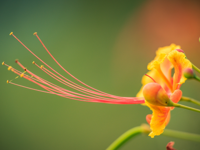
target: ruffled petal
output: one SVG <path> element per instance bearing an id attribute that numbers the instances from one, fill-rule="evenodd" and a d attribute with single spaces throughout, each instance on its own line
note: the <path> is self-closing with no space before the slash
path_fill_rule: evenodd
<path id="1" fill-rule="evenodd" d="M 183 70 L 187 68 L 192 68 L 192 66 L 191 62 L 187 59 L 186 58 L 185 54 L 181 52 L 179 52 L 175 50 L 169 53 L 167 59 L 168 57 L 168 59 L 173 65 L 175 69 L 175 73 L 173 79 L 174 83 L 173 84 L 173 89 L 175 90 L 177 88 L 177 84 L 181 84 L 185 82 L 186 80 L 186 79 L 183 75 Z"/>
<path id="2" fill-rule="evenodd" d="M 163 63 L 163 62 L 168 54 L 172 51 L 176 49 L 180 49 L 180 46 L 174 45 L 176 44 L 172 44 L 169 46 L 161 47 L 157 50 L 156 55 L 156 56 L 153 61 L 150 62 L 147 67 L 148 70 L 152 70 L 152 69 L 157 67 L 158 66 L 162 63 Z"/>
<path id="3" fill-rule="evenodd" d="M 150 127 L 152 131 L 149 135 L 150 136 L 152 137 L 150 138 L 154 138 L 154 136 L 162 134 L 166 126 L 169 122 L 170 118 L 170 109 L 169 107 L 165 107 L 153 105 L 149 104 L 151 103 L 146 102 L 147 106 L 149 106 L 149 107 L 153 112 L 150 123 Z M 149 115 L 148 117 L 150 117 Z"/>

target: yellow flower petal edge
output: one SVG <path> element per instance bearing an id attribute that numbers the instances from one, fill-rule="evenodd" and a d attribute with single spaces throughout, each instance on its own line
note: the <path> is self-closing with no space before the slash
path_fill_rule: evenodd
<path id="1" fill-rule="evenodd" d="M 151 138 L 154 138 L 154 136 L 162 134 L 165 128 L 169 121 L 170 117 L 170 108 L 160 106 L 156 106 L 151 104 L 147 102 L 146 101 L 146 105 L 153 111 L 151 120 L 150 125 L 150 127 L 152 131 L 149 135 Z"/>
<path id="2" fill-rule="evenodd" d="M 174 45 L 176 44 L 172 44 L 169 46 L 161 47 L 157 50 L 156 55 L 156 56 L 153 61 L 150 62 L 147 67 L 148 70 L 153 70 L 151 69 L 155 68 L 161 64 L 165 59 L 168 54 L 172 51 L 176 49 L 180 49 L 180 46 Z"/>
<path id="3" fill-rule="evenodd" d="M 173 51 L 171 52 L 170 52 L 167 58 L 168 58 L 171 63 L 175 66 L 178 66 L 181 71 L 182 76 L 179 83 L 181 84 L 185 82 L 187 80 L 183 75 L 182 73 L 184 69 L 188 68 L 192 69 L 192 63 L 187 59 L 186 58 L 185 54 L 177 51 Z"/>

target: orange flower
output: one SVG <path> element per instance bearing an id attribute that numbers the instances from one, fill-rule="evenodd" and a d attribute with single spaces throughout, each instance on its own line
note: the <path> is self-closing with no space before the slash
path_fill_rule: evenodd
<path id="1" fill-rule="evenodd" d="M 170 119 L 170 110 L 174 109 L 172 108 L 174 107 L 165 107 L 170 100 L 176 103 L 181 99 L 182 93 L 180 89 L 179 89 L 182 83 L 184 83 L 186 79 L 183 75 L 183 70 L 187 68 L 192 68 L 192 65 L 190 61 L 186 59 L 186 57 L 184 53 L 180 48 L 180 46 L 176 46 L 175 44 L 171 44 L 170 46 L 163 47 L 158 49 L 155 59 L 149 63 L 147 67 L 150 71 L 147 73 L 151 78 L 147 76 L 143 76 L 142 81 L 143 86 L 137 95 L 137 97 L 144 97 L 145 99 L 145 103 L 153 112 L 152 116 L 151 114 L 150 114 L 146 116 L 146 120 L 150 125 L 152 132 L 148 135 L 153 138 L 156 135 L 160 135 L 163 131 L 168 123 Z M 174 72 L 172 76 L 171 73 L 172 75 L 172 70 L 174 67 Z M 156 80 L 154 81 L 157 83 L 151 83 L 154 82 L 152 79 Z"/>
<path id="2" fill-rule="evenodd" d="M 157 52 L 154 60 L 148 64 L 149 71 L 147 76 L 142 77 L 142 82 L 143 86 L 140 91 L 137 95 L 137 97 L 123 97 L 109 94 L 96 89 L 88 85 L 81 81 L 71 74 L 57 61 L 46 47 L 42 41 L 39 37 L 36 31 L 34 34 L 47 52 L 58 65 L 61 68 L 72 78 L 79 82 L 79 84 L 72 81 L 59 73 L 46 63 L 40 58 L 35 54 L 26 46 L 11 32 L 10 34 L 17 40 L 33 55 L 44 65 L 39 66 L 34 60 L 33 64 L 39 68 L 48 75 L 57 81 L 68 87 L 70 89 L 66 89 L 50 82 L 40 77 L 32 72 L 28 69 L 23 66 L 18 60 L 14 61 L 24 70 L 24 73 L 10 66 L 3 62 L 2 65 L 7 66 L 9 70 L 19 75 L 15 78 L 21 77 L 26 79 L 40 86 L 43 90 L 36 89 L 17 84 L 10 81 L 6 82 L 18 86 L 25 88 L 37 91 L 46 93 L 53 94 L 66 98 L 80 101 L 91 102 L 105 103 L 114 104 L 141 104 L 145 103 L 153 112 L 152 116 L 147 114 L 146 119 L 149 124 L 152 130 L 149 136 L 153 137 L 162 133 L 165 127 L 168 123 L 170 119 L 170 111 L 174 107 L 164 107 L 167 106 L 173 106 L 169 103 L 172 102 L 177 103 L 180 99 L 183 93 L 179 89 L 181 84 L 185 82 L 186 79 L 183 75 L 183 70 L 187 68 L 192 68 L 192 65 L 188 59 L 187 61 L 185 54 L 180 48 L 180 46 L 176 46 L 175 44 L 171 44 L 170 46 L 159 48 Z M 174 74 L 175 75 L 171 76 L 172 70 L 174 67 Z M 151 83 L 154 81 L 156 83 Z"/>

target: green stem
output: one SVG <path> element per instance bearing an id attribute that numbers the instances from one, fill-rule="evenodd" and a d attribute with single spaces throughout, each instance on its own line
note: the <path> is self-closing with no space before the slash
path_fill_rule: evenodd
<path id="1" fill-rule="evenodd" d="M 123 134 L 110 145 L 106 150 L 117 150 L 119 148 L 128 141 L 131 137 L 135 137 L 137 135 L 141 133 L 144 133 L 149 134 L 151 131 L 149 126 L 145 124 L 142 125 L 137 127 L 135 127 L 129 130 Z M 187 140 L 193 141 L 200 142 L 200 135 L 196 134 L 189 133 L 185 132 L 178 131 L 166 129 L 165 130 L 161 135 L 177 138 Z"/>
<path id="2" fill-rule="evenodd" d="M 200 102 L 194 99 L 187 97 L 181 97 L 181 101 L 184 101 L 193 103 L 200 106 Z"/>
<path id="3" fill-rule="evenodd" d="M 193 69 L 197 70 L 196 71 L 200 73 L 200 69 L 193 64 L 192 65 Z"/>
<path id="4" fill-rule="evenodd" d="M 173 137 L 181 139 L 193 141 L 200 142 L 200 135 L 196 134 L 189 133 L 185 132 L 178 131 L 166 129 L 165 130 L 162 135 Z"/>
<path id="5" fill-rule="evenodd" d="M 114 141 L 106 150 L 115 150 L 117 149 L 132 137 L 133 137 L 143 132 L 143 128 L 140 126 L 136 127 L 135 127 L 127 131 Z"/>
<path id="6" fill-rule="evenodd" d="M 200 78 L 199 77 L 195 75 L 194 78 L 195 79 L 200 82 Z"/>
<path id="7" fill-rule="evenodd" d="M 200 110 L 198 109 L 197 109 L 187 106 L 175 103 L 172 104 L 173 107 L 177 107 L 186 109 L 198 112 L 200 113 Z"/>

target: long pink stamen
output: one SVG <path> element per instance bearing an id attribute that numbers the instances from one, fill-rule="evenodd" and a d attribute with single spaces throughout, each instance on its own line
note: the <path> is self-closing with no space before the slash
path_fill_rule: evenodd
<path id="1" fill-rule="evenodd" d="M 88 94 L 88 95 L 92 95 L 93 97 L 90 96 L 90 98 L 98 98 L 105 99 L 104 97 L 101 97 L 91 94 L 92 92 L 91 93 L 87 92 L 82 92 Z M 25 68 L 19 61 L 15 62 L 23 69 Z M 40 67 L 35 63 L 33 63 L 46 73 L 49 74 L 47 72 L 43 70 L 44 68 L 43 66 L 42 68 Z M 28 73 L 32 75 L 34 74 L 32 73 L 31 73 L 28 69 L 27 71 Z M 59 81 L 59 80 L 54 77 L 50 75 L 51 77 Z M 67 90 L 67 92 L 76 93 L 74 92 Z M 42 80 L 48 83 L 48 81 L 47 81 L 43 79 Z M 89 97 L 89 96 L 84 95 L 84 96 Z M 62 80 L 64 79 L 59 78 Z M 52 83 L 49 82 L 51 85 Z M 63 83 L 64 84 L 66 85 L 67 84 Z M 53 85 L 54 87 L 56 86 L 54 85 Z M 70 87 L 71 86 L 67 85 L 68 86 Z M 75 88 L 74 88 L 74 89 L 78 90 Z M 98 92 L 97 95 L 99 95 Z M 37 78 L 39 78 L 38 76 Z M 77 92 L 76 94 L 78 94 Z M 96 94 L 95 92 L 94 94 Z"/>
<path id="2" fill-rule="evenodd" d="M 37 32 L 35 32 L 34 35 L 36 35 L 36 36 L 42 45 L 48 53 L 52 58 L 59 66 L 61 68 L 68 74 L 73 78 L 82 84 L 88 87 L 101 93 L 108 94 L 106 93 L 105 93 L 94 88 L 88 85 L 81 81 L 71 74 L 61 65 L 60 64 L 53 56 L 46 47 L 42 41 L 37 34 Z"/>
<path id="3" fill-rule="evenodd" d="M 27 47 L 24 45 L 26 44 L 24 44 L 12 33 L 11 35 L 21 43 L 19 44 L 21 44 L 32 54 L 39 60 L 49 68 L 57 74 L 66 80 L 76 85 L 76 86 L 80 86 L 81 88 L 81 86 L 71 81 L 60 74 L 51 67 L 41 59 L 35 54 Z M 69 74 L 69 71 L 68 73 L 65 69 L 64 71 L 65 71 L 71 76 L 78 81 L 83 84 L 84 84 L 84 83 L 73 76 L 74 75 Z M 111 95 L 104 92 L 97 90 L 96 91 L 103 93 L 107 95 Z M 47 49 L 46 47 L 45 47 L 48 53 L 50 54 L 50 53 Z M 91 87 L 87 85 L 87 87 L 89 87 L 93 89 L 95 89 Z M 61 67 L 60 63 L 59 66 L 63 69 L 65 68 Z M 51 54 L 50 56 L 55 59 Z M 57 60 L 56 63 L 58 63 Z M 43 42 L 42 44 L 44 45 Z M 113 94 L 112 96 L 114 96 Z M 34 34 L 35 36 L 35 33 Z M 40 41 L 41 43 L 41 40 Z M 86 87 L 86 84 L 85 85 Z"/>
<path id="4" fill-rule="evenodd" d="M 1 64 L 4 65 L 8 66 L 8 69 L 12 71 L 21 77 L 22 77 L 36 84 L 42 88 L 46 90 L 47 91 L 44 91 L 28 87 L 11 82 L 10 83 L 14 85 L 33 90 L 46 93 L 53 94 L 63 97 L 75 100 L 90 102 L 97 102 L 115 104 L 140 104 L 145 102 L 144 98 L 126 97 L 122 97 L 109 94 L 98 90 L 84 83 L 75 77 L 62 67 L 58 62 L 52 55 L 48 50 L 41 40 L 37 34 L 38 33 L 34 33 L 45 49 L 52 58 L 66 73 L 86 87 L 81 86 L 73 82 L 60 74 L 52 68 L 36 55 L 27 47 L 11 32 L 10 36 L 11 35 L 16 39 L 32 54 L 50 69 L 50 70 L 44 67 L 41 67 L 35 63 L 33 63 L 48 75 L 59 82 L 67 86 L 80 92 L 82 93 L 80 93 L 74 92 L 63 88 L 52 83 L 36 75 L 30 71 L 25 68 L 19 61 L 15 61 L 19 66 L 25 70 L 25 72 L 21 72 L 4 63 Z M 23 73 L 27 72 L 30 76 L 26 74 Z M 51 69 L 53 72 L 50 71 Z"/>

